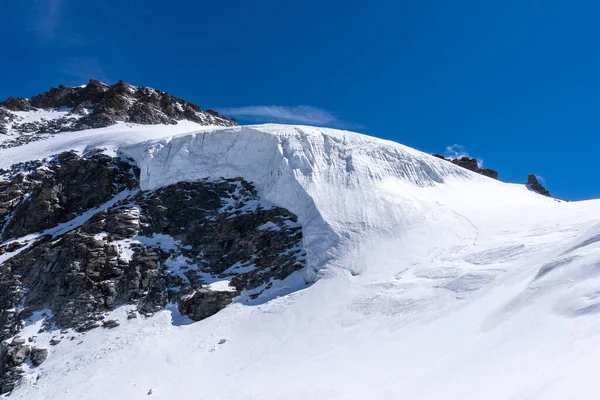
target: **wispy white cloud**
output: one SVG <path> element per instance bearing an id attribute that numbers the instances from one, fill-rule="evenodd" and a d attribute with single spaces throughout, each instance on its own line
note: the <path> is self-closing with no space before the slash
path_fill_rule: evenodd
<path id="1" fill-rule="evenodd" d="M 471 158 L 466 150 L 465 146 L 458 144 L 454 144 L 450 146 L 447 146 L 444 154 L 445 158 L 454 159 L 465 157 Z M 478 164 L 479 168 L 483 168 L 483 159 L 477 159 Z"/>
<path id="2" fill-rule="evenodd" d="M 276 122 L 293 123 L 344 128 L 360 128 L 364 126 L 358 124 L 339 120 L 335 115 L 326 110 L 306 105 L 294 106 L 261 106 L 252 106 L 238 107 L 222 108 L 217 111 L 227 116 L 262 122 Z"/>
<path id="3" fill-rule="evenodd" d="M 469 155 L 465 147 L 459 144 L 454 144 L 446 147 L 445 156 L 446 158 L 450 158 L 455 159 L 453 158 L 469 157 Z"/>
<path id="4" fill-rule="evenodd" d="M 63 15 L 67 4 L 67 0 L 36 0 L 35 5 L 36 9 L 35 10 L 36 15 L 35 18 L 35 28 L 42 39 L 53 39 L 63 20 Z"/>

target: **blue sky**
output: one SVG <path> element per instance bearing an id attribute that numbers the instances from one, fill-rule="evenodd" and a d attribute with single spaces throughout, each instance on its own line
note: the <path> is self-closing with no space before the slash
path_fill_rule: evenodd
<path id="1" fill-rule="evenodd" d="M 284 121 L 345 128 L 391 139 L 430 153 L 452 151 L 483 159 L 484 166 L 499 170 L 501 180 L 523 183 L 530 172 L 540 175 L 553 195 L 573 200 L 600 197 L 598 156 L 600 142 L 600 1 L 459 1 L 312 1 L 186 1 L 168 2 L 156 0 L 29 0 L 4 3 L 0 23 L 4 59 L 0 66 L 0 97 L 33 95 L 59 84 L 82 84 L 92 77 L 111 83 L 121 79 L 133 84 L 155 87 L 208 108 L 222 110 L 244 122 Z"/>

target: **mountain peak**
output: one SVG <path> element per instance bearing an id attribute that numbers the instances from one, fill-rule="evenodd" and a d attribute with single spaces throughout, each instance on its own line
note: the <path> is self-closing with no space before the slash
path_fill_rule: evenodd
<path id="1" fill-rule="evenodd" d="M 436 157 L 445 160 L 449 161 L 454 164 L 464 168 L 488 177 L 494 179 L 498 179 L 498 172 L 492 169 L 486 168 L 480 168 L 478 161 L 474 158 L 470 158 L 465 156 L 458 158 L 447 158 L 442 155 L 438 154 L 432 154 Z"/>
<path id="2" fill-rule="evenodd" d="M 550 192 L 539 182 L 538 177 L 534 174 L 529 174 L 526 184 L 527 188 L 537 193 L 542 194 L 542 195 L 551 197 Z"/>
<path id="3" fill-rule="evenodd" d="M 191 121 L 201 125 L 232 126 L 236 123 L 212 110 L 202 111 L 197 105 L 175 97 L 165 92 L 147 87 L 137 87 L 120 80 L 111 86 L 97 80 L 91 79 L 86 85 L 75 87 L 60 85 L 50 88 L 47 92 L 28 98 L 18 98 L 10 97 L 0 103 L 0 134 L 21 136 L 28 135 L 27 141 L 37 140 L 35 134 L 50 134 L 60 132 L 106 127 L 121 122 L 127 122 L 145 125 L 160 124 L 174 124 L 183 120 Z M 18 145 L 23 143 L 22 137 L 12 145 Z"/>

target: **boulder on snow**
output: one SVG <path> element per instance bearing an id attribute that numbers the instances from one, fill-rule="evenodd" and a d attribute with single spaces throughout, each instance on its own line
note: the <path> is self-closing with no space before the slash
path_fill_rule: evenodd
<path id="1" fill-rule="evenodd" d="M 198 321 L 212 316 L 232 302 L 233 298 L 238 295 L 238 291 L 215 291 L 203 288 L 196 291 L 187 297 L 180 300 L 178 307 L 181 314 L 189 316 L 193 320 Z"/>
<path id="2" fill-rule="evenodd" d="M 105 328 L 110 329 L 118 327 L 120 325 L 118 321 L 116 320 L 107 320 L 102 323 L 102 327 Z"/>
<path id="3" fill-rule="evenodd" d="M 44 348 L 33 347 L 31 350 L 30 357 L 31 362 L 34 367 L 36 367 L 42 364 L 47 358 L 48 354 L 48 350 Z"/>

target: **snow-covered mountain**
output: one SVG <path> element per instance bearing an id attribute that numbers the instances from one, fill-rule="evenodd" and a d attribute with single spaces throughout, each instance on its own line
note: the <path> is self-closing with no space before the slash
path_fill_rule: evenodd
<path id="1" fill-rule="evenodd" d="M 147 125 L 152 124 L 175 124 L 179 121 L 191 121 L 201 125 L 220 126 L 234 126 L 235 122 L 224 117 L 212 110 L 203 111 L 196 105 L 174 97 L 164 92 L 146 87 L 137 87 L 120 81 L 111 86 L 92 79 L 88 84 L 77 87 L 71 87 L 60 85 L 56 88 L 52 87 L 49 91 L 29 98 L 17 98 L 11 97 L 0 103 L 0 148 L 7 148 L 42 139 L 56 133 L 105 127 L 124 122 Z"/>
<path id="2" fill-rule="evenodd" d="M 206 126 L 196 121 L 180 121 L 174 125 L 142 125 L 129 122 L 60 134 L 0 150 L 0 220 L 3 242 L 0 246 L 0 322 L 2 326 L 2 386 L 14 399 L 135 399 L 139 398 L 260 399 L 595 399 L 600 388 L 595 372 L 600 361 L 600 201 L 567 202 L 540 195 L 525 185 L 503 183 L 403 145 L 347 131 L 289 125 Z"/>

